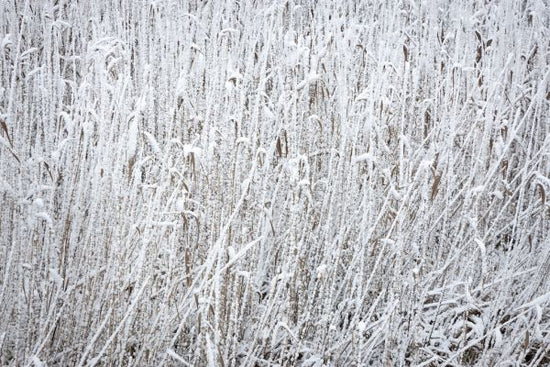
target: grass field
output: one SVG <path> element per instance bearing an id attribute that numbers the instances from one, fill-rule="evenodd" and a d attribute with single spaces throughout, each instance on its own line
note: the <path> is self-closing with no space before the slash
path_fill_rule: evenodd
<path id="1" fill-rule="evenodd" d="M 0 365 L 21 366 L 540 366 L 550 364 L 550 6 L 545 0 L 328 1 L 199 0 L 5 0 L 0 2 Z"/>

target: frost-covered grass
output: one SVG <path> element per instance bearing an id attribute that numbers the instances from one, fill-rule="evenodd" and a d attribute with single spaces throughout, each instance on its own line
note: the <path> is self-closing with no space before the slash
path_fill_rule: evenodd
<path id="1" fill-rule="evenodd" d="M 4 0 L 0 8 L 0 365 L 25 366 L 400 366 L 538 366 L 550 363 L 550 9 L 546 1 L 264 1 Z"/>

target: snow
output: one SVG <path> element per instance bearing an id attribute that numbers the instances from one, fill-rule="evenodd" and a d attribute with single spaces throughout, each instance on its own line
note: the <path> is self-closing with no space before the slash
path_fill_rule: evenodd
<path id="1" fill-rule="evenodd" d="M 157 141 L 154 136 L 151 133 L 147 132 L 142 133 L 144 134 L 149 145 L 155 155 L 160 156 L 162 153 L 161 149 Z"/>
<path id="2" fill-rule="evenodd" d="M 135 155 L 136 153 L 138 141 L 138 122 L 136 116 L 129 121 L 128 135 L 128 139 L 127 143 L 128 145 L 127 150 L 128 148 L 128 154 L 130 157 Z"/>
<path id="3" fill-rule="evenodd" d="M 550 300 L 550 292 L 547 293 L 542 295 L 538 297 L 537 297 L 531 301 L 524 304 L 519 307 L 519 309 L 535 307 L 539 307 Z"/>
<path id="4" fill-rule="evenodd" d="M 15 366 L 214 366 L 517 365 L 549 365 L 548 334 L 550 327 L 550 105 L 548 43 L 550 10 L 548 2 L 440 1 L 195 1 L 154 0 L 143 3 L 98 0 L 85 2 L 0 2 L 0 360 L 0 365 Z"/>

